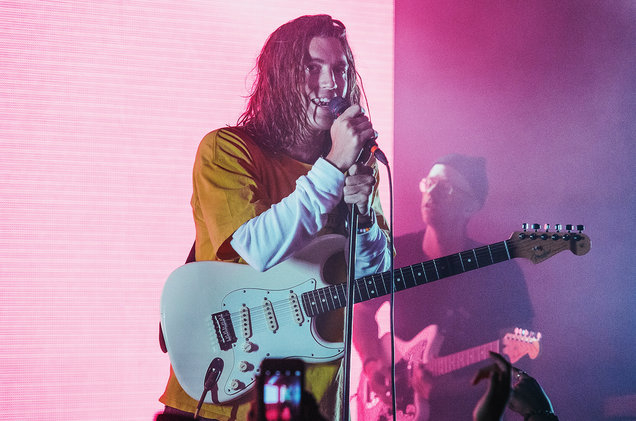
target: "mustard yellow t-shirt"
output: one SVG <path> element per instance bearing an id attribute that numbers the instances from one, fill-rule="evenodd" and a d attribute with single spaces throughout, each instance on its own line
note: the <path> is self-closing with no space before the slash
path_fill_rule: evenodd
<path id="1" fill-rule="evenodd" d="M 205 136 L 198 149 L 193 172 L 193 194 L 191 202 L 196 230 L 196 260 L 220 260 L 245 263 L 229 246 L 228 240 L 241 225 L 265 211 L 293 192 L 298 178 L 307 174 L 311 166 L 281 154 L 272 154 L 261 148 L 240 128 L 224 128 L 212 132 Z M 200 415 L 206 418 L 214 418 L 224 421 L 231 419 L 246 420 L 250 409 L 250 403 L 256 395 L 252 392 L 226 405 L 203 404 Z M 306 372 L 306 388 L 319 402 L 336 375 L 340 361 L 329 363 L 308 365 Z M 196 410 L 197 401 L 184 392 L 171 369 L 166 389 L 160 400 L 165 405 L 192 413 Z M 327 219 L 327 225 L 319 234 L 344 233 L 344 218 L 336 210 Z M 386 228 L 376 191 L 372 205 L 382 226 Z M 342 324 L 332 323 L 335 335 L 342 334 Z"/>

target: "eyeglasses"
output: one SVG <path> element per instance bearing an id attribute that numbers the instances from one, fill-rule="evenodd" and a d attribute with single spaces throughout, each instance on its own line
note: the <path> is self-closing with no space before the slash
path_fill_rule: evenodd
<path id="1" fill-rule="evenodd" d="M 464 190 L 459 188 L 448 181 L 442 179 L 425 177 L 420 181 L 419 188 L 422 193 L 429 193 L 435 188 L 441 195 L 445 195 L 450 196 L 459 192 L 469 195 L 471 195 L 470 193 Z"/>

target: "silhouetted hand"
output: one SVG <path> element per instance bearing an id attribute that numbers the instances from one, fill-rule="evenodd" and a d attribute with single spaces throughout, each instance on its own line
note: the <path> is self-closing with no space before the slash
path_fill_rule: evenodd
<path id="1" fill-rule="evenodd" d="M 473 421 L 499 421 L 502 416 L 510 397 L 511 387 L 511 365 L 504 357 L 497 353 L 489 352 L 494 362 L 494 363 L 479 370 L 472 380 L 472 384 L 475 385 L 484 379 L 489 379 L 489 383 L 486 391 L 475 406 L 473 413 Z"/>
<path id="2" fill-rule="evenodd" d="M 525 417 L 529 414 L 533 413 L 540 414 L 548 414 L 553 412 L 553 407 L 546 393 L 536 380 L 525 372 L 517 368 L 513 368 L 514 375 L 513 380 L 512 394 L 509 405 L 510 409 L 520 414 Z M 535 416 L 537 420 L 542 419 L 538 416 Z"/>

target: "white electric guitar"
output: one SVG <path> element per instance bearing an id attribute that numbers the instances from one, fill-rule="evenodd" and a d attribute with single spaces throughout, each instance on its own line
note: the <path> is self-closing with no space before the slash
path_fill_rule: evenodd
<path id="1" fill-rule="evenodd" d="M 401 421 L 412 421 L 419 420 L 421 408 L 427 408 L 427 403 L 425 399 L 415 393 L 409 385 L 412 369 L 418 364 L 423 364 L 428 372 L 434 377 L 441 376 L 490 358 L 489 351 L 500 353 L 509 357 L 510 362 L 514 364 L 527 354 L 533 360 L 539 355 L 541 334 L 532 332 L 525 329 L 515 328 L 513 332 L 506 333 L 501 339 L 442 357 L 436 356 L 443 340 L 436 325 L 429 325 L 408 342 L 395 337 L 396 363 L 396 386 L 401 392 L 396 400 L 396 420 Z M 358 420 L 393 420 L 390 396 L 380 396 L 373 391 L 367 378 L 362 373 L 357 392 L 358 406 Z M 384 350 L 389 356 L 390 350 L 390 334 L 386 333 L 380 339 Z"/>
<path id="2" fill-rule="evenodd" d="M 324 279 L 335 281 L 327 274 L 330 258 L 344 249 L 345 237 L 327 235 L 318 238 L 292 258 L 264 272 L 259 272 L 247 265 L 206 261 L 190 263 L 176 269 L 166 281 L 161 298 L 161 323 L 166 346 L 175 375 L 187 394 L 198 400 L 203 392 L 206 373 L 213 372 L 218 380 L 204 401 L 222 403 L 241 397 L 253 388 L 261 361 L 266 358 L 298 357 L 309 363 L 330 362 L 342 357 L 344 350 L 342 342 L 329 342 L 318 334 L 316 317 L 346 307 L 346 284 L 329 284 Z M 539 232 L 535 231 L 516 232 L 507 240 L 399 269 L 394 270 L 395 291 L 400 291 L 461 273 L 520 257 L 539 263 L 566 249 L 581 256 L 590 250 L 590 239 L 580 232 Z M 385 272 L 359 278 L 354 285 L 354 302 L 361 302 L 390 293 L 391 273 Z"/>

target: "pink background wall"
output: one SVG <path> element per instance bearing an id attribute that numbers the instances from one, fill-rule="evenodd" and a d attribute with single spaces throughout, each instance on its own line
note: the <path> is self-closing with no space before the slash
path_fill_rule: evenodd
<path id="1" fill-rule="evenodd" d="M 636 118 L 636 3 L 629 1 L 569 1 L 499 2 L 398 0 L 396 4 L 395 136 L 396 234 L 418 230 L 419 198 L 418 183 L 436 158 L 452 151 L 487 157 L 491 191 L 486 204 L 470 225 L 472 235 L 483 243 L 505 239 L 524 222 L 585 224 L 592 241 L 592 252 L 580 258 L 565 252 L 539 265 L 521 261 L 537 316 L 534 324 L 544 335 L 542 354 L 533 365 L 533 371 L 549 392 L 562 420 L 603 420 L 603 404 L 607 396 L 632 395 L 632 415 L 636 412 L 636 270 L 630 238 L 636 207 L 634 191 Z"/>
<path id="2" fill-rule="evenodd" d="M 157 347 L 158 304 L 163 280 L 184 259 L 194 236 L 189 206 L 191 164 L 200 138 L 210 129 L 234 122 L 242 108 L 254 59 L 268 34 L 280 24 L 300 14 L 326 12 L 346 22 L 382 147 L 391 156 L 395 133 L 396 234 L 417 230 L 418 181 L 435 158 L 450 151 L 487 156 L 492 194 L 470 228 L 475 238 L 485 242 L 500 241 L 523 222 L 584 223 L 592 240 L 592 252 L 583 257 L 562 254 L 536 267 L 522 262 L 537 315 L 535 324 L 544 334 L 543 353 L 532 369 L 550 393 L 562 419 L 603 419 L 603 401 L 610 396 L 636 394 L 635 267 L 628 240 L 635 208 L 633 181 L 636 99 L 636 8 L 631 1 L 598 2 L 574 1 L 501 4 L 397 0 L 394 13 L 392 2 L 224 1 L 190 2 L 3 2 L 0 6 L 0 174 L 0 390 L 2 419 L 149 419 L 160 407 L 157 401 L 167 376 L 168 358 Z M 394 34 L 395 38 L 395 127 L 393 110 Z"/>
<path id="3" fill-rule="evenodd" d="M 21 1 L 0 3 L 0 287 L 0 419 L 99 420 L 108 419 L 149 420 L 161 406 L 157 401 L 168 377 L 168 357 L 158 347 L 159 300 L 164 280 L 187 257 L 194 235 L 190 206 L 192 162 L 201 137 L 211 129 L 236 122 L 251 80 L 247 77 L 268 34 L 281 24 L 302 14 L 329 13 L 346 23 L 372 109 L 375 124 L 389 153 L 393 123 L 393 2 L 362 2 L 254 1 L 155 2 L 137 1 L 61 2 Z"/>

